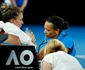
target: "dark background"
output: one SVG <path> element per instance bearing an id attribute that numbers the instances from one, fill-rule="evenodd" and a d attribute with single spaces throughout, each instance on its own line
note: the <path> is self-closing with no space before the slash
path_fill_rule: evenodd
<path id="1" fill-rule="evenodd" d="M 50 16 L 55 15 L 57 15 L 63 18 L 68 21 L 70 25 L 85 25 L 85 12 L 84 8 L 85 10 L 85 5 L 83 1 L 67 1 L 53 0 L 29 0 L 28 3 L 28 4 L 24 11 L 24 19 L 23 20 L 25 24 L 44 24 L 45 20 Z M 4 0 L 0 0 L 0 2 L 2 1 Z"/>
<path id="2" fill-rule="evenodd" d="M 57 15 L 64 18 L 64 19 L 68 21 L 70 25 L 85 25 L 85 13 L 84 8 L 85 10 L 85 6 L 84 2 L 79 1 L 73 2 L 75 1 L 68 1 L 64 2 L 66 1 L 62 1 L 54 0 L 56 1 L 50 0 L 29 0 L 28 5 L 25 9 L 24 16 L 24 22 L 27 23 L 35 24 L 33 23 L 38 24 L 44 24 L 44 23 L 47 18 L 48 17 L 52 15 Z"/>

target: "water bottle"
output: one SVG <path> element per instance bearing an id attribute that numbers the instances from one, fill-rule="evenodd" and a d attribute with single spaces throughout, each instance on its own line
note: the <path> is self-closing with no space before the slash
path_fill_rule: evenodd
<path id="1" fill-rule="evenodd" d="M 30 31 L 27 27 L 25 30 L 25 32 L 29 37 L 31 33 L 31 29 Z"/>
<path id="2" fill-rule="evenodd" d="M 25 28 L 25 32 L 29 37 L 31 33 L 32 33 L 30 29 L 29 28 Z M 37 45 L 36 42 L 34 44 L 36 49 Z"/>

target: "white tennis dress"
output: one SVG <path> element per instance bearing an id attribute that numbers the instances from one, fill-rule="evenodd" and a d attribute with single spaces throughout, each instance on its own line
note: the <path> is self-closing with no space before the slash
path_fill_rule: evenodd
<path id="1" fill-rule="evenodd" d="M 58 52 L 51 53 L 45 56 L 42 61 L 43 63 L 43 60 L 47 62 L 52 64 L 52 70 L 83 70 L 82 66 L 81 65 L 76 58 L 62 51 L 58 51 Z"/>

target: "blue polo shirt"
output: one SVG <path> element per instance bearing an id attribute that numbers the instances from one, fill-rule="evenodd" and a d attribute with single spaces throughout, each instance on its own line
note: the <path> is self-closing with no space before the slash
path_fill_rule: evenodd
<path id="1" fill-rule="evenodd" d="M 68 53 L 73 56 L 75 56 L 76 52 L 74 45 L 74 44 L 73 40 L 70 36 L 66 35 L 64 31 L 62 31 L 59 35 L 57 39 L 59 40 L 64 44 L 66 48 L 69 48 L 69 52 Z"/>
<path id="2" fill-rule="evenodd" d="M 75 56 L 76 52 L 74 45 L 74 43 L 71 37 L 67 35 L 66 35 L 64 31 L 62 31 L 59 35 L 57 39 L 61 41 L 65 46 L 67 48 L 69 48 L 69 52 L 68 53 L 73 56 Z M 47 41 L 44 42 L 40 45 L 41 46 L 36 48 L 36 52 L 37 52 L 46 45 L 49 40 L 53 38 L 48 38 Z"/>

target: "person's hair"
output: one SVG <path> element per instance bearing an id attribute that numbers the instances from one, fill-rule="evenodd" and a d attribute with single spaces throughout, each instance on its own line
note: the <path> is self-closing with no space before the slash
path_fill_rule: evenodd
<path id="1" fill-rule="evenodd" d="M 63 43 L 60 41 L 56 39 L 51 39 L 53 40 L 50 40 L 47 44 L 44 49 L 44 56 L 50 53 L 56 52 L 59 51 L 63 51 L 67 53 L 67 51 Z"/>
<path id="2" fill-rule="evenodd" d="M 69 25 L 69 23 L 62 18 L 58 16 L 51 16 L 49 17 L 48 17 L 46 21 L 53 24 L 53 28 L 55 29 L 59 28 L 58 29 L 62 30 L 63 29 L 67 29 Z"/>
<path id="3" fill-rule="evenodd" d="M 2 21 L 7 22 L 11 19 L 14 18 L 16 19 L 17 16 L 23 12 L 17 7 L 15 6 L 8 6 L 7 3 L 2 3 L 1 6 L 0 10 L 1 12 Z"/>

